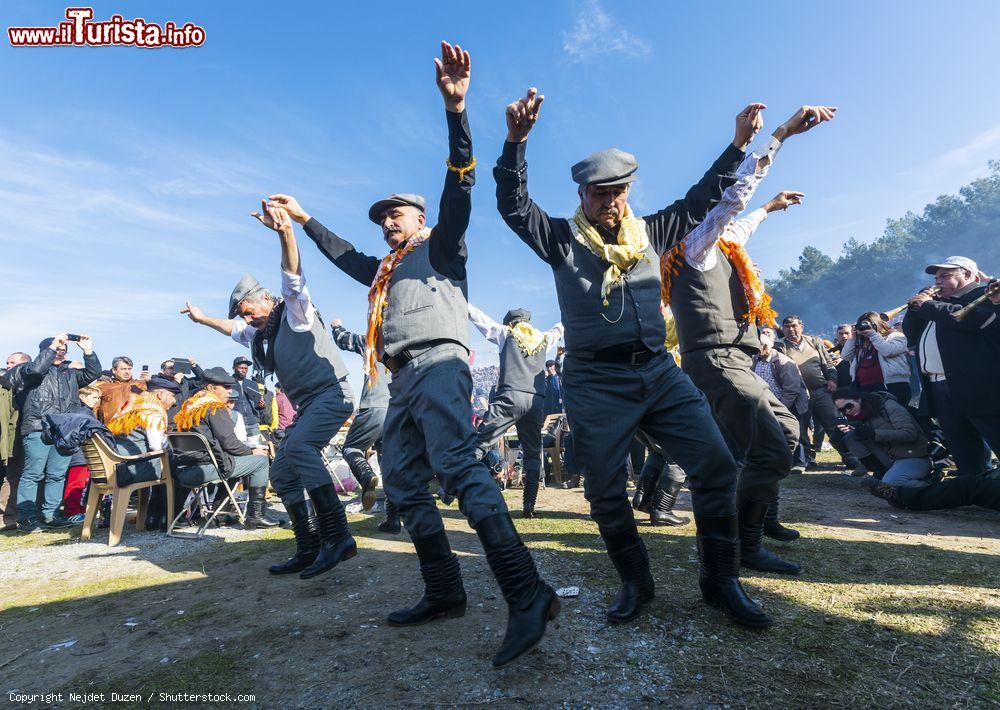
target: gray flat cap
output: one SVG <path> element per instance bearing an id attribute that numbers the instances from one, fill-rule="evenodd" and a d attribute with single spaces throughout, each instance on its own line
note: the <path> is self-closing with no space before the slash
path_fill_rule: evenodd
<path id="1" fill-rule="evenodd" d="M 249 272 L 243 276 L 234 288 L 230 296 L 229 313 L 228 318 L 233 320 L 237 315 L 237 309 L 240 303 L 250 296 L 265 289 Z"/>
<path id="2" fill-rule="evenodd" d="M 639 168 L 634 155 L 613 148 L 594 153 L 576 164 L 571 168 L 573 181 L 582 186 L 591 185 L 616 185 L 630 183 L 635 180 L 634 172 Z"/>
<path id="3" fill-rule="evenodd" d="M 388 207 L 398 205 L 406 205 L 418 208 L 421 212 L 425 212 L 425 201 L 423 197 L 419 195 L 406 193 L 395 193 L 376 202 L 370 207 L 368 215 L 370 220 L 374 223 L 381 224 L 381 215 Z"/>
<path id="4" fill-rule="evenodd" d="M 509 310 L 504 317 L 503 322 L 506 325 L 512 325 L 516 322 L 530 322 L 531 314 L 529 310 L 521 308 Z"/>

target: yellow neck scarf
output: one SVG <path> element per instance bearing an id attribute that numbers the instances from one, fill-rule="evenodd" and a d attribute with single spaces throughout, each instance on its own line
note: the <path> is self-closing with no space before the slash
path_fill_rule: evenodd
<path id="1" fill-rule="evenodd" d="M 192 429 L 202 422 L 207 415 L 220 408 L 225 408 L 227 404 L 225 400 L 204 388 L 185 401 L 175 416 L 174 420 L 178 431 L 187 431 Z"/>
<path id="2" fill-rule="evenodd" d="M 639 261 L 645 258 L 645 252 L 649 245 L 644 222 L 633 215 L 630 208 L 626 203 L 616 238 L 616 244 L 607 244 L 598 231 L 587 219 L 581 206 L 578 208 L 571 222 L 575 227 L 575 237 L 596 256 L 609 264 L 602 281 L 601 294 L 603 305 L 608 306 L 607 294 L 610 288 L 621 281 L 623 273 L 628 272 Z"/>
<path id="3" fill-rule="evenodd" d="M 108 428 L 114 436 L 126 436 L 138 428 L 148 429 L 157 428 L 165 430 L 167 422 L 167 413 L 165 407 L 155 394 L 148 392 L 144 392 L 130 398 L 108 423 Z"/>
<path id="4" fill-rule="evenodd" d="M 546 344 L 546 335 L 526 322 L 522 321 L 510 328 L 511 336 L 520 350 L 529 356 L 537 354 Z"/>

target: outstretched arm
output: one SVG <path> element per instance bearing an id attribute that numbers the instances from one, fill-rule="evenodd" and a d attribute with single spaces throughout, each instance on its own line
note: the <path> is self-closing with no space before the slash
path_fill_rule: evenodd
<path id="1" fill-rule="evenodd" d="M 191 321 L 208 327 L 226 336 L 231 336 L 235 327 L 239 325 L 240 321 L 210 317 L 203 312 L 200 308 L 188 301 L 180 313 L 187 316 Z"/>
<path id="2" fill-rule="evenodd" d="M 365 336 L 353 333 L 344 328 L 341 320 L 337 319 L 330 323 L 334 341 L 338 348 L 344 351 L 353 352 L 364 357 L 366 349 L 366 341 Z"/>
<path id="3" fill-rule="evenodd" d="M 552 266 L 558 265 L 569 252 L 568 234 L 562 240 L 559 233 L 553 229 L 553 220 L 528 196 L 525 155 L 527 137 L 537 120 L 544 97 L 533 87 L 528 89 L 526 96 L 508 105 L 505 114 L 508 133 L 501 155 L 494 170 L 496 185 L 497 208 L 503 220 L 513 232 L 539 256 Z"/>
<path id="4" fill-rule="evenodd" d="M 470 322 L 477 328 L 486 339 L 502 348 L 505 342 L 509 330 L 503 325 L 497 322 L 491 318 L 485 313 L 470 303 L 468 305 L 468 314 Z"/>

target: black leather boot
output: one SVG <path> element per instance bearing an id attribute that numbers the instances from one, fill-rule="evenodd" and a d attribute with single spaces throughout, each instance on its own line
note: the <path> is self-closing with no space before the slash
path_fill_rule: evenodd
<path id="1" fill-rule="evenodd" d="M 337 497 L 333 483 L 309 490 L 309 495 L 315 509 L 321 543 L 319 552 L 314 562 L 300 573 L 300 579 L 310 579 L 331 569 L 342 561 L 352 558 L 357 554 L 356 542 L 350 533 L 345 510 Z"/>
<path id="2" fill-rule="evenodd" d="M 451 551 L 446 532 L 442 531 L 430 536 L 412 538 L 420 564 L 420 570 L 425 584 L 424 595 L 414 607 L 393 612 L 388 615 L 388 624 L 394 626 L 418 626 L 440 618 L 453 618 L 465 616 L 467 600 L 457 556 Z"/>
<path id="3" fill-rule="evenodd" d="M 374 471 L 362 452 L 352 450 L 343 456 L 355 478 L 362 487 L 361 497 L 363 511 L 370 511 L 377 501 L 376 491 L 380 483 L 379 477 Z"/>
<path id="4" fill-rule="evenodd" d="M 265 497 L 266 487 L 249 487 L 248 494 L 247 509 L 245 519 L 245 528 L 249 529 L 268 528 L 275 527 L 279 524 L 266 518 L 265 511 Z"/>
<path id="5" fill-rule="evenodd" d="M 876 456 L 871 455 L 860 458 L 860 463 L 880 481 L 888 470 L 884 465 Z"/>
<path id="6" fill-rule="evenodd" d="M 398 534 L 401 530 L 401 523 L 398 509 L 387 497 L 385 500 L 385 519 L 379 523 L 377 527 L 379 531 L 387 533 Z"/>
<path id="7" fill-rule="evenodd" d="M 773 621 L 744 591 L 738 578 L 739 556 L 738 518 L 736 514 L 728 516 L 695 516 L 697 531 L 696 539 L 700 562 L 699 584 L 704 600 L 711 605 L 720 608 L 736 622 L 752 628 L 764 628 L 772 625 Z"/>
<path id="8" fill-rule="evenodd" d="M 657 484 L 655 477 L 642 477 L 639 481 L 632 502 L 633 509 L 646 513 L 651 513 L 653 509 L 654 505 L 655 492 Z"/>
<path id="9" fill-rule="evenodd" d="M 786 542 L 795 540 L 799 538 L 800 534 L 797 530 L 786 527 L 779 522 L 779 505 L 778 498 L 776 498 L 769 504 L 765 515 L 765 519 L 763 531 L 764 535 L 770 538 Z"/>
<path id="10" fill-rule="evenodd" d="M 542 640 L 548 621 L 559 615 L 560 601 L 553 589 L 540 578 L 531 555 L 520 539 L 508 514 L 502 513 L 482 519 L 475 528 L 486 555 L 487 561 L 496 578 L 508 607 L 508 618 L 505 636 L 500 648 L 492 660 L 494 667 L 501 667 L 514 661 L 531 651 Z"/>
<path id="11" fill-rule="evenodd" d="M 270 573 L 276 575 L 290 574 L 299 572 L 311 565 L 315 560 L 320 548 L 320 539 L 315 518 L 310 515 L 307 502 L 303 501 L 295 504 L 286 504 L 286 509 L 296 541 L 296 551 L 294 555 L 283 563 L 272 565 L 269 569 Z"/>
<path id="12" fill-rule="evenodd" d="M 648 554 L 633 522 L 630 527 L 622 531 L 600 530 L 610 557 L 622 581 L 622 586 L 609 606 L 606 614 L 609 623 L 624 623 L 637 617 L 643 606 L 655 597 L 655 583 L 651 574 Z"/>
<path id="13" fill-rule="evenodd" d="M 524 482 L 523 499 L 523 509 L 522 518 L 536 518 L 535 508 L 539 487 L 538 473 L 532 475 L 527 475 Z"/>
<path id="14" fill-rule="evenodd" d="M 155 486 L 150 490 L 147 510 L 144 521 L 146 531 L 166 530 L 167 526 L 166 515 L 166 494 L 164 486 Z"/>
<path id="15" fill-rule="evenodd" d="M 740 557 L 741 565 L 755 570 L 793 575 L 798 575 L 801 570 L 800 566 L 789 562 L 763 547 L 764 519 L 770 503 L 752 500 L 741 496 L 738 500 L 739 517 Z"/>
<path id="16" fill-rule="evenodd" d="M 655 492 L 655 500 L 653 509 L 650 514 L 650 522 L 652 526 L 663 525 L 676 526 L 683 525 L 689 522 L 690 518 L 676 515 L 673 510 L 679 492 L 683 484 L 678 482 L 671 482 L 667 490 L 658 487 Z"/>

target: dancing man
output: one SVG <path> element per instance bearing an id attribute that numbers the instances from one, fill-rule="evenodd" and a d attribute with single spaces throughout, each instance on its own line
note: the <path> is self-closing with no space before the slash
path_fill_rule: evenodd
<path id="1" fill-rule="evenodd" d="M 469 53 L 443 42 L 441 59 L 436 59 L 437 83 L 445 102 L 449 139 L 449 159 L 436 227 L 427 228 L 424 198 L 413 194 L 394 194 L 371 205 L 368 216 L 380 228 L 391 253 L 381 259 L 363 254 L 311 217 L 288 195 L 272 195 L 270 204 L 287 210 L 328 258 L 346 274 L 370 288 L 366 375 L 377 383 L 377 358 L 393 373 L 384 434 L 384 488 L 389 499 L 398 506 L 416 549 L 425 586 L 423 598 L 413 607 L 389 614 L 390 625 L 410 626 L 465 614 L 467 601 L 457 557 L 452 553 L 441 516 L 427 485 L 437 472 L 448 491 L 457 495 L 460 509 L 475 529 L 507 603 L 509 615 L 505 637 L 492 662 L 497 667 L 510 663 L 534 648 L 542 638 L 547 622 L 559 612 L 559 601 L 551 587 L 540 578 L 531 555 L 516 532 L 502 496 L 486 467 L 476 457 L 476 437 L 472 425 L 465 235 L 469 221 L 475 161 L 465 105 L 471 67 Z"/>

